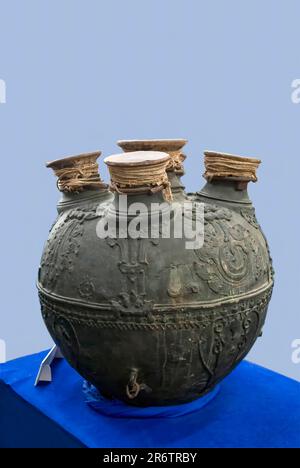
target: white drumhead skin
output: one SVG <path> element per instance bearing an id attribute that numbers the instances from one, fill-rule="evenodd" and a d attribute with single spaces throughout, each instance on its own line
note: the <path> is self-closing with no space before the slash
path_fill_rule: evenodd
<path id="1" fill-rule="evenodd" d="M 167 153 L 155 151 L 134 151 L 136 152 L 123 153 L 112 155 L 106 158 L 104 161 L 107 165 L 124 166 L 152 165 L 154 164 L 169 161 L 170 157 Z"/>

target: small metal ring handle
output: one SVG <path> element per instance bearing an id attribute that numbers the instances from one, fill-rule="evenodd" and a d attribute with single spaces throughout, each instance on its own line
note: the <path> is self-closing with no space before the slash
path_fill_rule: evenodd
<path id="1" fill-rule="evenodd" d="M 132 369 L 130 375 L 128 384 L 126 386 L 126 394 L 129 399 L 133 399 L 137 397 L 141 389 L 141 385 L 137 383 L 137 379 L 138 373 L 137 369 Z"/>

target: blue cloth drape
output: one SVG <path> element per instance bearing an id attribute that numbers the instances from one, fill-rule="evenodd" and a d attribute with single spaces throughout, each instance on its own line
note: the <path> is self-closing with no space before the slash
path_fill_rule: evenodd
<path id="1" fill-rule="evenodd" d="M 107 417 L 96 412 L 86 404 L 82 388 L 82 378 L 63 360 L 58 360 L 54 368 L 54 378 L 52 383 L 34 387 L 34 381 L 41 359 L 45 356 L 45 352 L 25 357 L 0 365 L 0 379 L 15 397 L 30 404 L 31 412 L 26 413 L 28 427 L 32 427 L 41 434 L 41 425 L 33 415 L 37 412 L 48 419 L 59 428 L 88 447 L 149 447 L 154 448 L 165 447 L 169 448 L 216 447 L 295 447 L 300 448 L 300 383 L 245 361 L 241 363 L 235 371 L 222 382 L 218 394 L 203 408 L 175 418 L 151 418 L 147 419 Z M 0 399 L 10 413 L 11 425 L 8 429 L 0 410 L 0 447 L 9 439 L 9 430 L 19 431 L 17 416 L 19 410 L 16 404 L 2 391 L 0 385 Z M 68 442 L 63 440 L 62 432 L 52 433 L 51 437 L 68 446 Z M 26 433 L 23 443 L 26 445 Z"/>
<path id="2" fill-rule="evenodd" d="M 122 418 L 134 418 L 138 419 L 157 418 L 172 418 L 181 417 L 194 412 L 198 412 L 202 408 L 208 404 L 217 394 L 219 392 L 220 386 L 218 385 L 210 392 L 202 397 L 189 403 L 169 406 L 162 406 L 140 407 L 130 406 L 118 400 L 114 399 L 109 401 L 100 394 L 95 387 L 85 381 L 83 387 L 83 391 L 85 396 L 85 400 L 89 406 L 102 415 L 111 417 Z"/>

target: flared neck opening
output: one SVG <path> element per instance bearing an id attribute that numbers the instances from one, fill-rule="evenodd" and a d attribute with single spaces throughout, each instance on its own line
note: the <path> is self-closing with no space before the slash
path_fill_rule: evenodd
<path id="1" fill-rule="evenodd" d="M 220 180 L 227 182 L 233 182 L 237 189 L 242 190 L 247 187 L 247 183 L 251 181 L 256 183 L 257 179 L 257 168 L 261 162 L 259 159 L 240 156 L 226 153 L 222 153 L 211 151 L 204 151 L 204 158 L 205 170 L 204 177 L 208 182 L 212 182 Z"/>
<path id="2" fill-rule="evenodd" d="M 117 143 L 123 150 L 126 153 L 134 151 L 153 151 L 164 152 L 169 154 L 170 158 L 169 163 L 167 168 L 167 172 L 175 172 L 179 176 L 184 175 L 184 170 L 183 163 L 186 158 L 186 156 L 182 151 L 187 142 L 187 139 L 148 139 L 146 140 L 119 140 Z"/>
<path id="3" fill-rule="evenodd" d="M 166 172 L 170 157 L 167 153 L 155 151 L 137 151 L 133 152 L 112 155 L 106 158 L 105 161 L 109 169 L 111 179 L 110 184 L 110 189 L 118 195 L 126 194 L 129 197 L 138 197 L 141 195 L 153 195 L 162 192 L 166 201 L 172 201 L 172 194 L 170 188 L 170 184 Z"/>
<path id="4" fill-rule="evenodd" d="M 76 194 L 88 191 L 97 191 L 104 192 L 108 190 L 108 186 L 102 180 L 99 173 L 98 159 L 101 154 L 100 150 L 92 153 L 86 153 L 62 158 L 47 163 L 46 167 L 51 168 L 54 172 L 57 178 L 57 186 L 59 191 L 69 195 Z"/>

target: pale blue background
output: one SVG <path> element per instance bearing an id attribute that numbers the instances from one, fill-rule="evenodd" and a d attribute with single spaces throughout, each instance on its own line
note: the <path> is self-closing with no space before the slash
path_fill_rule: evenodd
<path id="1" fill-rule="evenodd" d="M 206 148 L 260 157 L 263 161 L 259 174 L 259 182 L 251 187 L 251 195 L 270 243 L 276 271 L 276 285 L 263 338 L 256 345 L 250 356 L 253 361 L 300 380 L 300 365 L 293 364 L 291 358 L 291 341 L 300 337 L 299 286 L 299 204 L 300 140 L 299 136 L 300 106 L 291 102 L 291 81 L 300 77 L 299 47 L 300 43 L 300 2 L 276 0 L 147 0 L 0 0 L 0 77 L 7 82 L 7 103 L 0 106 L 1 208 L 1 299 L 0 338 L 6 339 L 8 359 L 37 351 L 49 345 L 50 340 L 41 319 L 35 286 L 36 275 L 43 244 L 55 215 L 55 206 L 58 196 L 53 175 L 44 167 L 44 162 L 65 155 L 101 149 L 105 156 L 116 151 L 115 140 L 130 138 L 169 138 L 184 137 L 188 139 L 185 183 L 189 190 L 197 190 L 203 183 L 202 151 Z M 102 168 L 102 175 L 107 178 L 106 170 Z"/>

